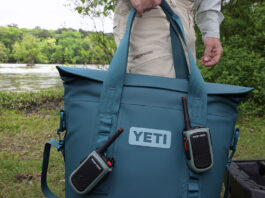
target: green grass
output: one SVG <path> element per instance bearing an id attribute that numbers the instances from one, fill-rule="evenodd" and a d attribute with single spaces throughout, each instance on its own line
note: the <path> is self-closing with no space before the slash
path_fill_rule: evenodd
<path id="1" fill-rule="evenodd" d="M 54 138 L 57 139 L 56 131 L 59 123 L 58 111 L 53 111 L 41 110 L 36 113 L 27 113 L 24 111 L 1 109 L 0 112 L 0 193 L 0 198 L 35 198 L 44 197 L 41 192 L 40 183 L 40 178 L 42 158 L 43 147 L 46 141 Z M 51 155 L 48 181 L 54 192 L 63 197 L 64 181 L 64 175 L 63 160 L 60 154 L 53 148 Z"/>
<path id="2" fill-rule="evenodd" d="M 20 93 L 9 91 L 0 91 L 0 102 L 1 106 L 6 108 L 9 109 L 16 109 L 30 111 L 37 109 L 43 108 L 48 109 L 53 109 L 59 105 L 59 104 L 63 99 L 64 90 L 62 88 L 59 88 L 55 89 L 46 89 L 36 92 L 31 91 L 29 92 L 18 92 Z"/>
<path id="3" fill-rule="evenodd" d="M 239 138 L 238 144 L 237 147 L 237 151 L 234 157 L 235 161 L 237 159 L 265 159 L 265 116 L 261 117 L 256 117 L 252 116 L 248 117 L 242 117 L 241 115 L 239 119 L 238 119 L 236 127 L 239 127 L 241 132 Z"/>
<path id="4" fill-rule="evenodd" d="M 8 109 L 4 108 L 0 108 L 0 198 L 36 198 L 43 197 L 40 186 L 40 178 L 43 148 L 46 141 L 53 139 L 58 139 L 56 132 L 59 125 L 59 107 L 55 110 L 38 109 L 33 111 Z M 237 126 L 241 128 L 241 132 L 236 154 L 234 159 L 248 159 L 265 158 L 264 154 L 265 148 L 265 121 L 264 117 L 247 117 L 240 116 Z M 64 197 L 64 169 L 62 155 L 54 149 L 52 149 L 48 177 L 48 182 L 52 190 L 60 197 Z"/>

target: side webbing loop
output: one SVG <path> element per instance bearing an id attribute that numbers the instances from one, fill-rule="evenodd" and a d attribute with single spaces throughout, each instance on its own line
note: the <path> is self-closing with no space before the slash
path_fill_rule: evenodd
<path id="1" fill-rule="evenodd" d="M 64 154 L 64 142 L 62 139 L 61 141 L 51 140 L 45 144 L 43 156 L 42 172 L 41 175 L 41 186 L 43 194 L 48 198 L 60 198 L 53 193 L 52 193 L 47 184 L 47 174 L 49 161 L 50 151 L 51 146 L 55 147 L 57 150 L 58 151 L 62 152 L 63 156 Z"/>
<path id="2" fill-rule="evenodd" d="M 240 132 L 239 128 L 236 128 L 234 134 L 233 140 L 231 144 L 230 149 L 232 151 L 228 159 L 227 163 L 226 167 L 227 166 L 228 169 L 232 161 L 232 159 L 236 151 L 236 148 Z"/>
<path id="3" fill-rule="evenodd" d="M 229 194 L 230 177 L 229 170 L 230 164 L 231 166 L 232 159 L 236 151 L 236 148 L 240 132 L 239 128 L 236 128 L 234 134 L 233 140 L 231 144 L 230 149 L 232 151 L 228 159 L 226 167 L 227 167 L 227 172 L 226 183 L 224 197 L 222 198 L 228 198 Z"/>
<path id="4" fill-rule="evenodd" d="M 188 198 L 199 198 L 200 196 L 199 178 L 199 176 L 191 171 L 190 169 L 189 171 L 189 176 L 188 191 Z"/>
<path id="5" fill-rule="evenodd" d="M 103 145 L 108 139 L 110 135 L 111 131 L 112 123 L 112 117 L 107 115 L 101 115 L 99 119 L 99 130 L 96 136 L 97 136 L 96 139 L 96 144 L 94 149 L 96 149 Z"/>
<path id="6" fill-rule="evenodd" d="M 65 131 L 66 129 L 65 115 L 64 110 L 60 110 L 60 125 L 57 131 L 58 137 L 59 135 L 59 140 L 61 141 L 62 140 L 61 135 L 61 133 Z"/>

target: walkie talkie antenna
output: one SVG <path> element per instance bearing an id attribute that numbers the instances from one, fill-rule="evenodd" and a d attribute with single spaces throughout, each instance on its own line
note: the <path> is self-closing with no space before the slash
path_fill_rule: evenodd
<path id="1" fill-rule="evenodd" d="M 185 126 L 185 130 L 190 130 L 191 128 L 190 120 L 188 112 L 187 102 L 187 98 L 185 97 L 180 98 L 182 99 L 182 101 L 184 116 Z"/>
<path id="2" fill-rule="evenodd" d="M 123 129 L 121 128 L 119 128 L 116 133 L 105 142 L 104 145 L 103 145 L 98 149 L 96 151 L 99 155 L 103 155 L 111 144 L 115 141 L 118 136 L 119 138 L 119 136 L 123 131 Z"/>

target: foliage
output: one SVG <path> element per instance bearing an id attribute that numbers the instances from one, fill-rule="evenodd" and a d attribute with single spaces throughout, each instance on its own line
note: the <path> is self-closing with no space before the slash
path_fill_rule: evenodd
<path id="1" fill-rule="evenodd" d="M 114 8 L 115 0 L 75 0 L 75 7 L 76 11 L 80 14 L 87 15 L 91 17 L 98 17 L 102 16 L 102 15 L 106 17 L 110 15 L 114 10 Z"/>
<path id="2" fill-rule="evenodd" d="M 8 59 L 8 50 L 4 44 L 5 43 L 0 42 L 0 62 L 6 62 Z"/>
<path id="3" fill-rule="evenodd" d="M 43 40 L 40 45 L 41 51 L 46 56 L 47 60 L 49 60 L 50 63 L 54 63 L 54 59 L 53 54 L 55 53 L 56 49 L 56 39 L 54 38 L 48 37 L 48 38 Z"/>
<path id="4" fill-rule="evenodd" d="M 12 49 L 12 46 L 16 41 L 21 40 L 23 33 L 22 34 L 22 29 L 18 29 L 17 27 L 11 27 L 5 28 L 7 27 L 1 27 L 0 25 L 0 38 L 1 42 L 3 42 L 7 48 Z"/>
<path id="5" fill-rule="evenodd" d="M 100 55 L 100 56 L 104 56 L 103 64 L 106 64 L 111 62 L 113 56 L 116 49 L 116 44 L 114 40 L 113 38 L 112 40 L 113 35 L 105 35 L 102 31 L 101 33 L 95 34 L 93 35 L 92 40 L 95 40 L 98 45 L 94 46 L 93 50 L 92 48 L 92 53 L 94 49 L 95 50 L 94 54 L 102 53 Z M 92 61 L 91 61 L 92 63 L 94 62 Z"/>
<path id="6" fill-rule="evenodd" d="M 205 80 L 211 82 L 239 85 L 256 88 L 250 95 L 247 103 L 244 103 L 240 108 L 247 114 L 254 114 L 263 115 L 265 111 L 265 90 L 264 92 L 265 84 L 265 26 L 265 18 L 264 14 L 265 10 L 265 2 L 257 1 L 247 1 L 239 0 L 236 4 L 232 1 L 223 6 L 223 11 L 225 18 L 221 26 L 221 37 L 224 52 L 220 61 L 214 68 L 207 68 L 200 65 L 199 66 Z M 197 57 L 198 59 L 203 55 L 204 49 L 201 39 L 197 39 Z M 198 29 L 196 32 L 197 38 L 201 38 Z"/>
<path id="7" fill-rule="evenodd" d="M 82 30 L 77 31 L 73 29 L 58 29 L 57 31 L 51 30 L 45 30 L 38 27 L 31 29 L 22 29 L 11 27 L 0 27 L 0 62 L 5 62 L 40 63 L 49 63 L 72 64 L 109 64 L 116 48 L 115 42 L 112 34 L 105 34 L 102 32 L 95 33 Z"/>
<path id="8" fill-rule="evenodd" d="M 40 62 L 47 63 L 46 57 L 44 55 L 41 51 L 40 40 L 34 36 L 29 34 L 25 34 L 23 37 L 23 40 L 20 42 L 16 42 L 14 45 L 13 49 L 14 57 L 19 60 L 21 59 L 29 65 L 34 65 L 35 62 Z"/>
<path id="9" fill-rule="evenodd" d="M 1 106 L 7 108 L 7 109 L 26 110 L 30 111 L 31 110 L 37 109 L 44 106 L 49 106 L 53 107 L 56 106 L 63 101 L 63 90 L 61 89 L 49 89 L 45 90 L 42 90 L 38 92 L 20 92 L 22 93 L 10 92 L 0 91 L 0 102 Z"/>
<path id="10" fill-rule="evenodd" d="M 17 27 L 12 26 L 7 28 L 5 27 L 1 27 L 0 25 L 0 42 L 2 42 L 8 50 L 10 52 L 14 51 L 13 50 L 13 46 L 15 42 L 21 40 L 23 35 L 22 30 L 17 28 Z M 13 62 L 15 60 L 12 53 L 11 52 L 8 56 L 8 61 Z"/>

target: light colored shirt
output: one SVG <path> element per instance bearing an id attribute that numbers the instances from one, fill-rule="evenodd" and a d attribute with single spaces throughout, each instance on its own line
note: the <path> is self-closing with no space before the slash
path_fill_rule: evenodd
<path id="1" fill-rule="evenodd" d="M 220 39 L 220 25 L 224 18 L 223 14 L 221 12 L 221 0 L 169 0 L 172 1 L 189 1 L 194 3 L 195 9 L 196 11 L 195 20 L 202 34 L 202 38 L 203 40 L 207 37 L 211 37 Z M 127 4 L 131 1 L 129 0 L 115 0 L 116 2 L 118 1 L 122 1 Z"/>
<path id="2" fill-rule="evenodd" d="M 221 12 L 221 0 L 189 0 L 195 2 L 196 12 L 195 20 L 202 34 L 203 41 L 206 37 L 208 37 L 220 38 L 220 25 L 224 18 L 223 14 Z"/>

